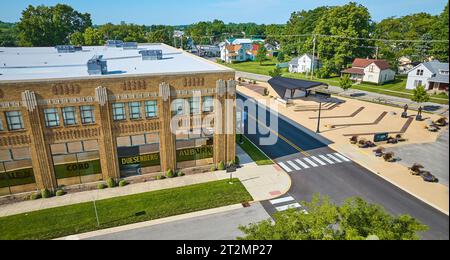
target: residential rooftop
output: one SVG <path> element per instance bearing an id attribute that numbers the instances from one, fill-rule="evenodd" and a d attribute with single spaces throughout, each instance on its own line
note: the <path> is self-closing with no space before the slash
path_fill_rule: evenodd
<path id="1" fill-rule="evenodd" d="M 125 76 L 178 74 L 199 73 L 226 72 L 233 71 L 230 69 L 164 44 L 140 44 L 134 49 L 125 49 L 121 47 L 91 46 L 82 48 L 82 51 L 78 51 L 67 53 L 59 53 L 56 47 L 38 47 L 10 48 L 0 47 L 0 82 L 17 81 L 29 81 L 38 80 L 61 79 L 95 78 Z M 91 75 L 88 71 L 87 62 L 95 56 L 107 62 L 107 72 L 102 75 Z M 144 60 L 140 52 L 144 50 L 162 50 L 162 58 L 155 60 Z"/>

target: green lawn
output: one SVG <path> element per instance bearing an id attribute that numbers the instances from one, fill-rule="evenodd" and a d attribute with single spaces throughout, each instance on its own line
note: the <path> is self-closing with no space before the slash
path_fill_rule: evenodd
<path id="1" fill-rule="evenodd" d="M 239 145 L 252 159 L 256 164 L 261 166 L 264 165 L 270 165 L 274 163 L 251 142 L 244 136 L 243 137 L 243 144 L 239 144 L 240 136 L 241 135 L 237 135 L 237 141 Z"/>
<path id="2" fill-rule="evenodd" d="M 353 88 L 356 89 L 370 92 L 382 94 L 399 97 L 410 99 L 412 96 L 413 90 L 405 90 L 406 82 L 406 77 L 399 77 L 394 81 L 380 86 L 375 84 L 363 83 L 358 85 L 354 85 Z M 240 71 L 259 74 L 266 75 L 275 68 L 276 62 L 271 60 L 264 62 L 262 66 L 257 62 L 245 62 L 234 64 L 224 64 L 224 65 L 234 69 Z M 436 103 L 443 104 L 449 104 L 448 96 L 445 94 L 441 94 L 437 95 L 431 95 L 431 101 Z M 330 85 L 339 86 L 339 77 L 334 77 L 327 79 L 315 79 L 312 81 L 319 81 Z M 306 79 L 311 80 L 310 77 L 306 77 L 305 75 L 297 73 L 290 73 L 284 70 L 283 76 L 289 78 Z"/>
<path id="3" fill-rule="evenodd" d="M 100 221 L 100 227 L 97 226 L 94 208 L 92 202 L 79 204 L 0 218 L 0 240 L 33 240 L 50 239 L 102 229 L 161 218 L 214 208 L 251 201 L 253 200 L 240 181 L 236 178 L 231 186 L 228 180 L 219 181 L 145 193 L 103 200 L 96 203 Z"/>

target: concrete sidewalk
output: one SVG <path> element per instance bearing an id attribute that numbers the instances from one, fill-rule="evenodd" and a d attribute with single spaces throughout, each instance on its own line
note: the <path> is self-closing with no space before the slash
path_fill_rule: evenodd
<path id="1" fill-rule="evenodd" d="M 48 199 L 42 199 L 34 201 L 27 201 L 6 205 L 0 206 L 0 217 L 14 215 L 29 212 L 69 205 L 124 196 L 165 189 L 175 188 L 185 186 L 227 179 L 231 176 L 222 170 L 214 173 L 206 173 L 186 176 L 175 178 L 136 184 L 123 187 L 110 189 L 89 191 L 70 194 L 60 197 L 55 197 Z M 259 201 L 268 200 L 279 196 L 285 193 L 290 189 L 291 181 L 289 176 L 274 165 L 262 166 L 257 166 L 250 158 L 247 154 L 238 147 L 237 153 L 242 161 L 242 167 L 237 172 L 233 174 L 233 178 L 239 178 L 255 201 Z"/>

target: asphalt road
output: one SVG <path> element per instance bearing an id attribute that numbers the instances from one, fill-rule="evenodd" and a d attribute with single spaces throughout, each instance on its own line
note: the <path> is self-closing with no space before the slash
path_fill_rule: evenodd
<path id="1" fill-rule="evenodd" d="M 382 205 L 387 211 L 394 215 L 409 214 L 428 226 L 430 230 L 420 235 L 424 239 L 440 239 L 449 240 L 449 217 L 391 184 L 364 168 L 353 162 L 344 160 L 328 147 L 329 141 L 324 139 L 299 125 L 281 116 L 278 120 L 278 129 L 274 129 L 280 136 L 276 144 L 272 146 L 260 146 L 259 138 L 265 135 L 255 134 L 245 134 L 249 139 L 257 145 L 282 168 L 287 169 L 291 177 L 293 184 L 289 193 L 276 203 L 266 202 L 262 203 L 268 212 L 272 214 L 288 206 L 301 207 L 301 201 L 310 201 L 313 196 L 318 193 L 329 196 L 334 202 L 339 203 L 350 197 L 361 197 L 369 202 Z M 268 127 L 258 123 L 258 128 L 264 129 Z M 255 115 L 249 115 L 247 120 L 254 120 Z M 239 95 L 241 99 L 246 100 L 245 96 Z"/>
<path id="2" fill-rule="evenodd" d="M 238 237 L 244 234 L 237 228 L 241 225 L 247 225 L 252 223 L 270 219 L 270 217 L 259 202 L 250 207 L 199 217 L 162 224 L 124 231 L 90 238 L 89 240 L 234 240 Z"/>

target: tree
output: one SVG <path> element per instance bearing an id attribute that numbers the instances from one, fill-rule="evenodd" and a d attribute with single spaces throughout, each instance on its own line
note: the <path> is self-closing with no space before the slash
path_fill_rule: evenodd
<path id="1" fill-rule="evenodd" d="M 70 37 L 70 42 L 72 45 L 76 45 L 81 46 L 85 45 L 84 40 L 84 33 L 80 32 L 74 32 Z"/>
<path id="2" fill-rule="evenodd" d="M 416 87 L 413 92 L 413 98 L 412 96 L 411 100 L 419 104 L 427 102 L 430 100 L 430 96 L 426 90 L 424 86 L 420 85 Z"/>
<path id="3" fill-rule="evenodd" d="M 449 6 L 448 2 L 439 18 L 438 16 L 436 21 L 433 25 L 432 35 L 434 39 L 439 40 L 449 40 Z M 449 46 L 448 42 L 437 42 L 432 45 L 431 50 L 431 54 L 437 59 L 443 62 L 449 62 Z"/>
<path id="4" fill-rule="evenodd" d="M 423 225 L 413 218 L 406 215 L 397 217 L 389 215 L 382 207 L 368 203 L 362 199 L 358 198 L 352 198 L 345 201 L 342 206 L 338 206 L 330 202 L 329 198 L 325 197 L 315 196 L 310 203 L 303 203 L 308 210 L 308 214 L 294 210 L 278 213 L 274 216 L 275 224 L 270 220 L 264 221 L 257 224 L 252 224 L 246 227 L 240 227 L 246 236 L 240 240 L 363 240 L 376 238 L 382 240 L 415 240 L 419 239 L 417 232 L 426 231 L 427 227 Z"/>
<path id="5" fill-rule="evenodd" d="M 275 77 L 283 76 L 282 75 L 282 70 L 277 66 L 276 65 L 275 69 L 269 72 L 269 75 L 274 78 Z"/>
<path id="6" fill-rule="evenodd" d="M 346 91 L 352 87 L 352 85 L 353 85 L 349 74 L 344 74 L 340 79 L 340 87 L 345 91 Z"/>
<path id="7" fill-rule="evenodd" d="M 260 44 L 256 55 L 255 60 L 260 63 L 261 66 L 266 59 L 267 61 L 267 50 L 264 44 Z"/>
<path id="8" fill-rule="evenodd" d="M 285 55 L 284 52 L 279 52 L 277 57 L 277 61 L 280 63 L 283 63 L 285 59 Z"/>
<path id="9" fill-rule="evenodd" d="M 76 11 L 70 6 L 62 4 L 58 4 L 51 7 L 41 5 L 36 7 L 29 5 L 27 9 L 23 11 L 21 19 L 17 26 L 19 31 L 19 42 L 21 46 L 52 46 L 60 44 L 68 44 L 70 40 L 70 35 L 76 32 L 83 32 L 88 27 L 92 26 L 90 14 L 86 13 L 80 13 Z"/>
<path id="10" fill-rule="evenodd" d="M 328 10 L 321 17 L 314 31 L 314 34 L 321 35 L 332 35 L 336 37 L 318 37 L 317 44 L 317 51 L 323 61 L 324 65 L 328 66 L 334 73 L 338 73 L 349 63 L 353 61 L 354 57 L 365 57 L 370 53 L 367 48 L 360 48 L 368 43 L 363 40 L 356 40 L 353 38 L 369 38 L 373 27 L 370 14 L 367 8 L 352 2 L 346 5 L 335 7 Z"/>
<path id="11" fill-rule="evenodd" d="M 88 27 L 84 33 L 84 44 L 88 46 L 94 46 L 103 45 L 105 42 L 104 37 L 100 32 L 99 30 L 91 27 Z"/>

